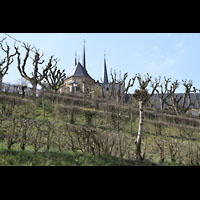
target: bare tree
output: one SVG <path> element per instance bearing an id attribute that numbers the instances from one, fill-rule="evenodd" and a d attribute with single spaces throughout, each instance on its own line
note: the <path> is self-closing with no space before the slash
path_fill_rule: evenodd
<path id="1" fill-rule="evenodd" d="M 49 72 L 48 73 L 46 77 L 45 75 L 45 79 L 47 82 L 47 87 L 51 89 L 54 93 L 58 93 L 57 92 L 62 84 L 63 84 L 66 77 L 65 70 L 61 71 L 62 70 L 58 69 L 56 65 L 57 65 L 58 60 L 56 59 L 54 59 L 54 64 L 52 68 L 49 68 Z M 43 83 L 40 84 L 43 86 Z"/>
<path id="2" fill-rule="evenodd" d="M 125 102 L 125 98 L 128 93 L 128 90 L 132 87 L 134 86 L 134 81 L 135 83 L 136 76 L 133 78 L 129 80 L 127 87 L 125 86 L 125 82 L 128 76 L 128 73 L 125 73 L 123 79 L 119 78 L 119 80 L 117 80 L 118 87 L 117 94 L 117 101 L 120 102 L 122 101 Z"/>
<path id="3" fill-rule="evenodd" d="M 22 77 L 30 82 L 32 86 L 33 92 L 33 96 L 36 96 L 36 92 L 38 84 L 42 84 L 41 83 L 45 77 L 46 77 L 49 70 L 52 66 L 53 56 L 51 56 L 47 65 L 43 69 L 42 73 L 39 72 L 39 65 L 43 64 L 45 60 L 41 60 L 41 59 L 43 55 L 44 54 L 40 55 L 39 50 L 38 50 L 35 48 L 31 48 L 31 45 L 30 45 L 23 43 L 23 46 L 21 47 L 25 48 L 26 52 L 26 54 L 22 64 L 21 63 L 21 55 L 17 47 L 15 47 L 17 55 L 18 55 L 18 69 Z M 27 61 L 29 57 L 34 61 L 32 63 L 34 67 L 33 70 L 33 71 L 30 76 L 29 77 L 25 71 L 25 67 L 27 63 Z M 34 49 L 35 49 L 35 54 L 34 58 L 32 58 L 29 56 L 30 52 Z"/>
<path id="4" fill-rule="evenodd" d="M 17 143 L 20 137 L 20 132 L 21 126 L 19 126 L 19 120 L 16 119 L 16 118 L 12 118 L 9 120 L 10 122 L 7 126 L 8 133 L 7 138 L 7 148 L 10 149 L 11 149 L 12 146 L 16 143 Z"/>
<path id="5" fill-rule="evenodd" d="M 170 96 L 172 91 L 171 92 L 169 88 L 168 90 L 169 83 L 171 82 L 171 78 L 168 78 L 164 77 L 164 83 L 159 85 L 158 88 L 160 88 L 160 92 L 157 88 L 156 91 L 160 100 L 161 110 L 163 113 L 164 105 L 167 104 L 167 101 Z M 159 81 L 160 79 L 162 77 L 159 77 Z"/>
<path id="6" fill-rule="evenodd" d="M 30 124 L 28 120 L 26 119 L 22 120 L 20 122 L 21 129 L 22 127 L 21 134 L 21 142 L 20 146 L 23 151 L 25 150 L 25 146 L 27 142 L 27 137 L 28 127 L 30 127 Z"/>
<path id="7" fill-rule="evenodd" d="M 5 57 L 1 60 L 0 61 L 0 91 L 2 90 L 2 86 L 3 78 L 7 73 L 10 65 L 12 64 L 14 60 L 13 58 L 16 54 L 16 52 L 12 54 L 10 51 L 10 48 L 8 44 L 6 42 L 6 47 L 4 47 L 3 43 L 6 38 L 3 38 L 0 42 L 0 49 L 6 54 Z"/>
<path id="8" fill-rule="evenodd" d="M 175 94 L 175 92 L 179 86 L 181 84 L 177 81 L 179 80 L 177 80 L 171 84 L 169 92 L 170 94 L 169 98 L 170 97 L 171 104 L 166 102 L 165 102 L 167 105 L 172 107 L 176 113 L 177 115 L 179 112 L 179 102 L 180 102 L 182 98 L 183 97 L 177 94 Z"/>
<path id="9" fill-rule="evenodd" d="M 109 97 L 115 98 L 115 97 L 117 98 L 117 102 L 119 103 L 123 101 L 124 103 L 125 99 L 126 95 L 127 95 L 130 88 L 133 87 L 135 82 L 136 76 L 133 78 L 128 80 L 130 81 L 128 83 L 127 86 L 125 86 L 125 82 L 128 76 L 128 73 L 125 73 L 123 77 L 123 79 L 121 79 L 121 74 L 120 72 L 120 76 L 118 80 L 117 79 L 117 74 L 115 70 L 112 74 L 112 69 L 111 71 L 111 80 L 112 80 L 109 85 L 110 93 Z"/>
<path id="10" fill-rule="evenodd" d="M 120 76 L 119 80 L 117 80 L 118 87 L 117 94 L 117 101 L 118 103 L 121 102 L 122 97 L 124 93 L 125 86 L 125 82 L 128 76 L 128 73 L 125 73 L 123 78 L 122 80 Z"/>
<path id="11" fill-rule="evenodd" d="M 176 162 L 178 154 L 178 150 L 179 151 L 181 147 L 180 143 L 176 140 L 168 140 L 168 144 L 169 148 L 170 156 L 172 162 Z"/>
<path id="12" fill-rule="evenodd" d="M 182 80 L 183 85 L 185 89 L 184 95 L 183 96 L 179 94 L 175 94 L 176 89 L 177 89 L 180 84 L 177 80 L 173 83 L 172 84 L 170 90 L 168 91 L 170 95 L 171 105 L 166 103 L 165 101 L 165 103 L 170 106 L 174 109 L 177 115 L 180 113 L 186 113 L 190 108 L 194 107 L 195 104 L 198 99 L 196 98 L 192 99 L 191 96 L 191 95 L 194 91 L 194 96 L 196 95 L 196 91 L 195 87 L 193 87 L 193 84 L 192 80 L 186 81 L 188 80 Z M 193 88 L 193 90 L 192 91 L 192 86 Z"/>
<path id="13" fill-rule="evenodd" d="M 183 85 L 185 88 L 185 92 L 184 94 L 182 103 L 181 108 L 181 112 L 186 113 L 192 106 L 193 108 L 196 102 L 196 101 L 195 97 L 193 101 L 191 98 L 191 93 L 193 92 L 192 89 L 193 84 L 192 80 L 186 81 L 188 80 L 182 80 L 183 84 Z"/>
<path id="14" fill-rule="evenodd" d="M 131 79 L 129 79 L 129 81 L 126 88 L 125 86 L 123 92 L 125 95 L 126 96 L 127 95 L 130 88 L 133 87 L 136 79 L 136 74 L 135 77 Z M 127 74 L 123 75 L 126 76 L 126 75 Z"/>
<path id="15" fill-rule="evenodd" d="M 165 160 L 165 141 L 161 138 L 157 138 L 159 139 L 155 138 L 154 140 L 156 145 L 157 145 L 158 149 L 159 149 L 160 157 L 160 161 L 162 164 Z"/>
<path id="16" fill-rule="evenodd" d="M 116 76 L 117 76 L 116 71 L 115 70 L 112 74 L 112 68 L 110 73 L 111 77 L 111 82 L 109 84 L 109 88 L 110 94 L 109 95 L 109 99 L 114 98 L 115 98 L 116 95 L 114 94 L 116 93 L 115 88 L 117 80 Z"/>
<path id="17" fill-rule="evenodd" d="M 136 159 L 138 160 L 142 160 L 143 158 L 141 154 L 141 145 L 143 128 L 144 114 L 144 106 L 149 100 L 156 90 L 159 85 L 159 80 L 155 79 L 155 81 L 154 82 L 150 81 L 152 80 L 152 78 L 147 72 L 147 74 L 143 79 L 140 74 L 137 74 L 137 78 L 139 85 L 139 90 L 135 90 L 133 97 L 137 99 L 139 106 L 139 125 L 137 139 L 135 140 L 136 148 Z M 152 89 L 151 94 L 149 94 L 147 88 L 149 84 L 150 82 L 151 84 Z"/>
<path id="18" fill-rule="evenodd" d="M 193 90 L 195 101 L 197 104 L 198 110 L 200 107 L 200 99 L 198 97 L 197 92 L 198 90 L 200 94 L 200 90 L 195 87 L 193 87 Z"/>

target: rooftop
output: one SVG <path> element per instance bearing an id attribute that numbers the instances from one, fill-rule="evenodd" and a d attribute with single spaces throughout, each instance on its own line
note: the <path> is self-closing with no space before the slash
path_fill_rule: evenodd
<path id="1" fill-rule="evenodd" d="M 91 79 L 92 79 L 85 68 L 82 66 L 80 62 L 78 62 L 75 66 L 70 74 L 67 78 L 74 77 L 87 77 Z"/>

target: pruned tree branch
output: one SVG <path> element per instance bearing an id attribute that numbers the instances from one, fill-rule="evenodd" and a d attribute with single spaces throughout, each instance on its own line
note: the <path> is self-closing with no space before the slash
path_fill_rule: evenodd
<path id="1" fill-rule="evenodd" d="M 9 67 L 13 62 L 14 61 L 14 57 L 16 54 L 16 52 L 12 53 L 10 51 L 10 47 L 6 42 L 5 44 L 5 48 L 3 44 L 5 39 L 7 38 L 3 38 L 0 42 L 0 49 L 5 53 L 5 57 L 0 61 L 0 91 L 1 89 L 2 84 L 3 80 L 3 77 L 7 74 Z"/>
<path id="2" fill-rule="evenodd" d="M 15 47 L 18 57 L 18 69 L 22 77 L 29 81 L 31 83 L 33 90 L 33 96 L 36 96 L 37 85 L 40 84 L 47 75 L 48 71 L 53 67 L 52 64 L 53 56 L 51 56 L 47 65 L 43 68 L 42 72 L 39 71 L 39 65 L 41 65 L 46 61 L 42 60 L 43 54 L 43 52 L 40 56 L 39 50 L 34 47 L 31 47 L 31 45 L 23 43 L 22 47 L 26 50 L 26 53 L 22 64 L 21 61 L 21 55 L 17 47 Z M 32 63 L 33 67 L 33 71 L 31 74 L 31 76 L 28 76 L 25 70 L 25 65 L 26 67 L 28 58 L 30 58 L 30 51 L 34 50 L 32 49 L 35 49 L 34 56 L 34 58 L 31 58 L 33 61 Z"/>
<path id="3" fill-rule="evenodd" d="M 169 85 L 170 81 L 171 83 L 171 78 L 166 78 L 164 75 L 164 83 L 159 85 L 158 88 L 160 88 L 160 92 L 157 88 L 156 91 L 160 100 L 161 107 L 161 111 L 163 111 L 164 107 L 165 104 L 170 106 L 172 105 L 169 105 L 167 101 L 169 98 L 171 94 L 169 88 L 168 89 Z M 161 76 L 160 78 L 159 76 L 159 82 L 160 80 Z"/>
<path id="4" fill-rule="evenodd" d="M 58 60 L 56 59 L 53 60 L 54 61 L 54 65 L 53 66 L 49 68 L 48 74 L 44 77 L 47 82 L 48 87 L 56 93 L 59 89 L 62 84 L 63 84 L 66 77 L 65 70 L 62 70 L 62 71 L 58 69 L 57 64 Z M 50 62 L 49 60 L 49 63 L 53 61 L 51 60 Z M 41 83 L 41 84 L 45 85 L 42 83 Z"/>

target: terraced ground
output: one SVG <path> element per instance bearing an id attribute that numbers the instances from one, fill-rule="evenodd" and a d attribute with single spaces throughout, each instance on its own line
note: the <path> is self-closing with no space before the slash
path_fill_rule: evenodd
<path id="1" fill-rule="evenodd" d="M 139 162 L 135 160 L 135 146 L 134 142 L 137 136 L 138 124 L 138 110 L 137 105 L 133 102 L 124 105 L 109 101 L 98 99 L 92 99 L 70 96 L 61 96 L 50 94 L 46 94 L 35 99 L 27 98 L 23 99 L 20 97 L 7 94 L 1 94 L 0 103 L 0 165 L 6 165 L 47 166 L 127 166 L 143 165 L 147 166 L 151 165 L 199 165 L 200 161 L 199 129 L 200 121 L 198 117 L 184 116 L 177 116 L 170 113 L 161 113 L 151 108 L 145 107 L 145 116 L 144 131 L 142 145 L 142 153 L 145 159 Z"/>

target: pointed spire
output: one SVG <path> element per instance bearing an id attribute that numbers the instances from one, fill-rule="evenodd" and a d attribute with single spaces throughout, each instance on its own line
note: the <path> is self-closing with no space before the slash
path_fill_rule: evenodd
<path id="1" fill-rule="evenodd" d="M 86 69 L 86 65 L 85 52 L 85 40 L 82 42 L 84 42 L 83 53 L 83 63 L 82 64 L 85 69 Z"/>
<path id="2" fill-rule="evenodd" d="M 77 64 L 77 52 L 75 50 L 75 67 Z"/>
<path id="3" fill-rule="evenodd" d="M 107 73 L 106 60 L 106 54 L 104 51 L 104 63 L 103 74 L 102 81 L 104 84 L 108 84 L 108 77 Z"/>

